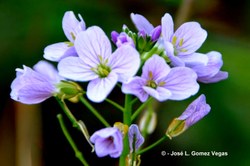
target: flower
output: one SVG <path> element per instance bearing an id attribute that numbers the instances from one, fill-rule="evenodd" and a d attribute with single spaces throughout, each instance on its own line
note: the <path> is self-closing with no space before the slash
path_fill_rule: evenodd
<path id="1" fill-rule="evenodd" d="M 72 11 L 68 11 L 66 12 L 65 13 L 62 21 L 62 25 L 64 33 L 69 41 L 70 42 L 61 42 L 57 43 L 47 46 L 44 50 L 44 55 L 43 55 L 45 59 L 58 62 L 59 61 L 64 58 L 70 56 L 77 56 L 77 54 L 74 47 L 74 42 L 76 38 L 76 37 L 80 32 L 85 30 L 86 28 L 85 23 L 83 19 L 79 13 L 78 18 L 79 16 L 80 20 L 79 22 Z"/>
<path id="2" fill-rule="evenodd" d="M 193 65 L 191 64 L 187 66 L 194 70 L 197 73 L 198 77 L 198 81 L 204 83 L 214 83 L 228 78 L 228 72 L 220 71 L 221 68 L 223 64 L 222 56 L 221 53 L 214 51 L 208 52 L 210 53 L 204 54 L 208 57 L 208 61 L 207 65 L 201 64 L 197 64 Z"/>
<path id="3" fill-rule="evenodd" d="M 129 140 L 130 150 L 133 151 L 138 150 L 138 148 L 142 145 L 144 141 L 144 137 L 141 134 L 137 125 L 136 124 L 132 124 L 129 128 L 129 130 L 128 134 Z"/>
<path id="4" fill-rule="evenodd" d="M 131 17 L 132 21 L 136 27 L 139 32 L 139 36 L 140 35 L 144 37 L 146 36 L 146 35 L 151 37 L 151 39 L 153 42 L 157 41 L 161 34 L 161 27 L 160 25 L 156 27 L 155 27 L 143 16 L 139 14 L 137 14 L 131 13 Z"/>
<path id="5" fill-rule="evenodd" d="M 121 32 L 120 34 L 115 31 L 112 31 L 111 34 L 112 41 L 116 44 L 117 47 L 119 47 L 125 44 L 127 44 L 133 47 L 135 47 L 135 45 L 133 39 L 126 34 L 125 32 Z"/>
<path id="6" fill-rule="evenodd" d="M 209 113 L 211 108 L 206 102 L 206 100 L 205 95 L 202 94 L 188 106 L 184 112 L 179 117 L 174 119 L 169 126 L 167 130 L 166 135 L 171 138 L 176 136 L 182 133 L 186 130 L 191 126 L 196 123 Z"/>
<path id="7" fill-rule="evenodd" d="M 97 131 L 90 137 L 90 141 L 93 143 L 95 147 L 95 151 L 98 157 L 103 157 L 109 155 L 111 156 L 109 157 L 115 158 L 119 157 L 121 155 L 123 148 L 123 139 L 122 134 L 118 128 L 114 127 L 109 127 Z"/>
<path id="8" fill-rule="evenodd" d="M 207 32 L 203 29 L 201 27 L 199 23 L 195 22 L 187 22 L 183 24 L 174 32 L 174 24 L 171 16 L 167 13 L 162 17 L 161 21 L 162 27 L 162 34 L 164 42 L 166 53 L 169 58 L 170 59 L 173 66 L 185 66 L 185 64 L 190 63 L 201 63 L 206 64 L 208 60 L 207 56 L 203 55 L 205 54 L 195 53 L 195 51 L 202 45 L 205 40 L 207 36 Z"/>
<path id="9" fill-rule="evenodd" d="M 87 88 L 87 97 L 94 102 L 102 102 L 112 90 L 118 81 L 121 82 L 125 82 L 131 77 L 135 75 L 140 65 L 140 56 L 138 52 L 132 47 L 128 45 L 125 45 L 116 49 L 115 53 L 111 53 L 111 44 L 107 37 L 101 28 L 94 26 L 82 32 L 77 36 L 75 43 L 75 47 L 79 57 L 68 57 L 61 60 L 58 65 L 59 73 L 62 76 L 73 80 L 82 81 L 90 81 Z"/>
<path id="10" fill-rule="evenodd" d="M 167 64 L 163 58 L 155 54 L 145 62 L 142 71 L 142 76 L 140 77 L 137 76 L 131 79 L 128 83 L 123 83 L 122 87 L 122 91 L 128 94 L 132 94 L 138 97 L 142 103 L 148 99 L 149 95 L 153 97 L 159 101 L 163 101 L 168 99 L 177 100 L 181 100 L 185 99 L 194 94 L 199 90 L 199 85 L 196 81 L 197 77 L 196 73 L 192 70 L 188 68 L 184 67 L 176 67 L 171 69 Z"/>
<path id="11" fill-rule="evenodd" d="M 12 99 L 20 102 L 26 104 L 35 104 L 40 103 L 45 100 L 54 95 L 59 91 L 56 87 L 56 83 L 57 85 L 62 79 L 58 74 L 56 70 L 52 65 L 45 61 L 40 61 L 34 66 L 34 70 L 24 65 L 23 69 L 17 68 L 16 71 L 16 77 L 13 81 L 11 85 L 11 91 L 10 95 Z"/>

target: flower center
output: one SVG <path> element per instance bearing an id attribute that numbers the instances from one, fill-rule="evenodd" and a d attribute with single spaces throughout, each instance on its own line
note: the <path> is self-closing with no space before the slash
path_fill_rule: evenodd
<path id="1" fill-rule="evenodd" d="M 109 69 L 111 68 L 107 66 L 102 64 L 99 64 L 97 67 L 96 72 L 99 76 L 100 78 L 104 78 L 108 76 L 111 70 Z"/>
<path id="2" fill-rule="evenodd" d="M 179 53 L 180 52 L 186 52 L 189 51 L 183 48 L 181 48 L 183 45 L 184 40 L 185 39 L 181 38 L 178 44 L 177 41 L 177 36 L 173 36 L 171 44 L 172 43 L 174 47 L 174 54 L 176 57 Z"/>
<path id="3" fill-rule="evenodd" d="M 153 78 L 153 72 L 151 71 L 149 71 L 148 75 L 149 79 L 147 81 L 146 86 L 150 87 L 154 89 L 155 89 L 159 86 L 164 86 L 166 83 L 162 81 L 158 83 L 157 84 Z"/>
<path id="4" fill-rule="evenodd" d="M 111 71 L 111 69 L 108 65 L 107 67 L 108 59 L 104 60 L 103 59 L 101 56 L 98 56 L 99 60 L 100 63 L 98 64 L 96 68 L 92 68 L 91 70 L 95 72 L 100 78 L 104 78 L 108 76 Z"/>

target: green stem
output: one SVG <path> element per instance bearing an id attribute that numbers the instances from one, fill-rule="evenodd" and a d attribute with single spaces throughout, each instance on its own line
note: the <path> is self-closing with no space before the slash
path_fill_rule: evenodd
<path id="1" fill-rule="evenodd" d="M 131 114 L 132 110 L 131 99 L 131 95 L 128 95 L 128 93 L 125 97 L 125 104 L 124 109 L 125 107 L 123 114 L 123 123 L 129 126 L 131 125 Z M 128 135 L 126 134 L 123 141 L 123 151 L 121 156 L 120 157 L 119 162 L 119 166 L 126 166 L 126 158 L 129 153 L 129 144 Z"/>
<path id="2" fill-rule="evenodd" d="M 152 144 L 145 148 L 137 152 L 137 155 L 140 155 L 155 147 L 168 139 L 169 139 L 169 137 L 165 135 L 158 140 Z"/>
<path id="3" fill-rule="evenodd" d="M 110 124 L 105 120 L 101 114 L 99 114 L 99 113 L 86 99 L 82 96 L 79 97 L 79 98 L 82 103 L 97 117 L 100 121 L 101 122 L 107 127 L 110 127 Z"/>
<path id="4" fill-rule="evenodd" d="M 105 99 L 105 101 L 106 101 L 118 109 L 123 112 L 124 110 L 124 108 L 117 103 L 109 99 Z"/>
<path id="5" fill-rule="evenodd" d="M 150 101 L 152 101 L 153 98 L 151 96 L 147 101 L 142 104 L 133 114 L 131 118 L 132 120 L 133 121 L 141 112 Z"/>
<path id="6" fill-rule="evenodd" d="M 66 115 L 72 123 L 73 127 L 74 127 L 80 130 L 80 128 L 78 123 L 76 119 L 67 106 L 64 101 L 57 97 L 56 98 L 56 99 L 62 109 Z"/>
<path id="7" fill-rule="evenodd" d="M 71 146 L 75 153 L 76 158 L 78 158 L 81 163 L 85 166 L 89 166 L 89 165 L 85 159 L 82 154 L 78 149 L 75 143 L 71 137 L 64 123 L 63 118 L 61 114 L 58 114 L 57 117 L 61 128 L 63 132 L 63 133 Z"/>

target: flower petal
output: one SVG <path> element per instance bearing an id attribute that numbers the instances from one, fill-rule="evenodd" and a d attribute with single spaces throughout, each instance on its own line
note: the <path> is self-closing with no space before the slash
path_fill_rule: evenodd
<path id="1" fill-rule="evenodd" d="M 58 82 L 63 79 L 63 78 L 59 76 L 58 72 L 54 66 L 46 61 L 40 60 L 42 61 L 40 61 L 35 65 L 34 65 L 33 69 L 37 72 L 44 75 L 47 78 L 54 82 Z M 45 69 L 47 70 L 44 70 Z"/>
<path id="2" fill-rule="evenodd" d="M 79 57 L 69 57 L 61 60 L 58 64 L 59 75 L 63 76 L 63 77 L 77 81 L 88 81 L 94 79 L 96 79 L 98 76 L 95 72 L 91 70 L 91 66 L 88 66 L 90 65 L 84 63 Z"/>
<path id="3" fill-rule="evenodd" d="M 17 73 L 17 76 L 13 81 L 11 85 L 11 91 L 10 95 L 12 99 L 26 104 L 36 104 L 41 102 L 52 96 L 53 94 L 56 90 L 54 86 L 54 82 L 53 82 L 44 75 L 37 72 L 28 67 L 24 66 L 24 69 L 16 69 Z"/>
<path id="4" fill-rule="evenodd" d="M 13 100 L 19 101 L 25 104 L 35 104 L 40 103 L 52 96 L 53 96 L 53 92 L 55 91 L 55 87 L 52 84 L 43 82 L 45 83 L 38 82 L 38 83 L 34 81 L 30 80 L 31 82 L 22 87 L 18 92 L 18 96 L 14 95 L 14 97 L 12 92 L 11 96 Z"/>
<path id="5" fill-rule="evenodd" d="M 186 67 L 176 67 L 171 70 L 166 78 L 164 87 L 170 91 L 171 91 L 172 95 L 168 98 L 174 100 L 182 100 L 187 98 L 197 93 L 199 89 L 199 85 L 196 81 L 197 77 L 196 73 L 191 69 Z"/>
<path id="6" fill-rule="evenodd" d="M 182 114 L 182 115 L 177 118 L 179 120 L 185 120 L 185 124 L 187 128 L 191 126 L 197 122 L 205 116 L 210 112 L 211 108 L 206 102 L 206 98 L 205 95 L 202 94 L 190 104 Z"/>
<path id="7" fill-rule="evenodd" d="M 179 55 L 178 57 L 185 62 L 186 65 L 194 65 L 196 64 L 207 65 L 208 61 L 208 56 L 206 54 L 198 53 L 192 53 L 194 54 L 184 55 Z"/>
<path id="8" fill-rule="evenodd" d="M 80 32 L 85 30 L 86 28 L 85 22 L 84 21 L 81 16 L 82 15 L 78 15 L 80 19 L 80 21 L 79 22 L 72 11 L 69 11 L 65 12 L 62 23 L 62 26 L 65 34 L 69 41 L 71 41 L 73 44 L 76 37 Z"/>
<path id="9" fill-rule="evenodd" d="M 173 43 L 167 42 L 169 41 L 164 41 L 164 45 L 166 52 L 167 56 L 171 61 L 171 65 L 176 67 L 177 66 L 185 66 L 185 65 L 184 61 L 177 56 L 174 55 L 174 48 L 172 44 Z"/>
<path id="10" fill-rule="evenodd" d="M 206 83 L 214 83 L 224 80 L 228 78 L 228 72 L 221 71 L 220 70 L 217 74 L 211 77 L 199 77 L 198 80 L 199 82 Z"/>
<path id="11" fill-rule="evenodd" d="M 89 27 L 86 31 L 81 32 L 77 37 L 74 44 L 79 57 L 87 64 L 100 64 L 100 61 L 104 61 L 111 56 L 111 44 L 108 38 L 101 28 L 100 28 L 96 26 L 91 26 L 93 27 Z"/>
<path id="12" fill-rule="evenodd" d="M 154 28 L 154 26 L 143 16 L 139 14 L 137 14 L 131 13 L 131 17 L 132 21 L 136 27 L 138 31 L 144 31 L 148 36 Z"/>
<path id="13" fill-rule="evenodd" d="M 118 74 L 118 81 L 123 82 L 125 82 L 130 78 L 136 74 L 140 66 L 140 56 L 136 49 L 131 46 L 127 45 L 124 45 L 120 47 L 116 49 L 116 50 L 110 57 L 108 62 L 108 66 L 110 66 L 112 71 Z"/>
<path id="14" fill-rule="evenodd" d="M 69 45 L 65 42 L 59 42 L 61 43 L 57 43 L 49 45 L 44 49 L 44 53 L 43 57 L 48 60 L 57 62 L 66 57 L 71 56 L 77 56 L 77 54 L 75 50 L 74 46 L 67 46 Z"/>
<path id="15" fill-rule="evenodd" d="M 166 77 L 170 70 L 170 68 L 163 58 L 158 55 L 154 54 L 156 55 L 154 55 L 146 61 L 143 67 L 142 78 L 146 79 L 147 80 L 152 80 L 156 81 L 162 79 L 164 77 Z"/>
<path id="16" fill-rule="evenodd" d="M 97 78 L 89 82 L 87 89 L 87 96 L 91 101 L 96 102 L 102 102 L 109 94 L 112 90 L 116 84 L 118 79 L 118 77 L 115 72 L 110 72 L 108 76 L 104 78 Z"/>
<path id="17" fill-rule="evenodd" d="M 173 20 L 170 14 L 166 13 L 162 18 L 161 20 L 162 30 L 162 34 L 165 41 L 171 41 L 171 38 L 174 32 L 174 25 Z"/>
<path id="18" fill-rule="evenodd" d="M 154 89 L 150 87 L 144 86 L 143 85 L 143 90 L 148 93 L 148 94 L 156 99 L 161 102 L 166 100 L 170 98 L 169 97 L 172 95 L 171 91 L 168 90 L 168 89 L 161 87 L 157 87 L 157 89 Z"/>
<path id="19" fill-rule="evenodd" d="M 201 27 L 199 23 L 195 22 L 188 22 L 183 24 L 175 31 L 173 38 L 174 37 L 176 37 L 175 45 L 177 52 L 178 50 L 178 55 L 186 55 L 194 53 L 203 43 L 205 40 L 207 36 L 207 32 L 203 29 Z M 170 39 L 173 40 L 173 39 L 174 38 Z"/>
<path id="20" fill-rule="evenodd" d="M 212 77 L 218 73 L 223 64 L 222 57 L 222 56 L 219 52 L 213 51 L 210 52 L 205 55 L 208 57 L 208 61 L 207 65 L 199 64 L 190 64 L 187 66 L 191 68 L 197 73 L 198 77 Z"/>
<path id="21" fill-rule="evenodd" d="M 148 98 L 148 94 L 144 91 L 142 87 L 145 85 L 146 85 L 146 80 L 141 78 L 142 77 L 135 76 L 137 77 L 132 78 L 129 82 L 125 83 L 122 84 L 122 92 L 126 94 L 132 94 L 136 96 L 140 99 L 141 102 L 145 102 Z"/>

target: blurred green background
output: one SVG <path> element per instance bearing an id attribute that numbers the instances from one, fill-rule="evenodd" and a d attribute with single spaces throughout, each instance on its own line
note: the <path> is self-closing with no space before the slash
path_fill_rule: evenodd
<path id="1" fill-rule="evenodd" d="M 176 165 L 235 165 L 246 166 L 250 165 L 250 72 L 250 1 L 246 0 L 160 0 L 90 0 L 45 0 L 41 1 L 35 0 L 9 0 L 0 2 L 0 79 L 0 166 L 11 166 L 16 165 L 20 166 L 39 165 L 49 166 L 56 165 L 80 165 L 62 134 L 55 115 L 60 112 L 54 100 L 50 99 L 39 106 L 24 106 L 12 101 L 9 97 L 11 81 L 15 78 L 15 68 L 19 68 L 23 65 L 32 66 L 43 58 L 43 48 L 50 44 L 66 40 L 62 30 L 61 22 L 64 12 L 70 10 L 81 14 L 85 21 L 87 26 L 96 25 L 101 26 L 109 37 L 112 30 L 120 31 L 123 24 L 133 27 L 129 17 L 131 12 L 143 14 L 155 25 L 160 24 L 161 17 L 167 12 L 173 16 L 178 24 L 184 21 L 196 20 L 208 31 L 208 38 L 199 51 L 204 53 L 214 50 L 222 52 L 224 63 L 223 70 L 229 72 L 229 78 L 222 82 L 206 85 L 202 83 L 199 94 L 204 93 L 212 109 L 209 115 L 180 136 L 158 147 L 142 156 L 142 165 L 166 165 L 172 163 Z M 161 137 L 172 119 L 180 115 L 190 102 L 198 96 L 198 95 L 181 102 L 169 101 L 161 104 L 158 108 L 158 128 L 149 139 L 149 142 Z M 176 151 L 215 151 L 228 152 L 228 157 L 182 157 L 160 156 L 163 150 L 167 152 Z M 72 133 L 77 140 L 79 147 L 90 160 L 91 165 L 98 165 L 98 163 L 115 162 L 107 158 L 96 158 L 94 154 L 89 154 L 91 150 L 85 142 L 84 138 L 72 129 Z M 71 108 L 78 117 L 85 120 L 92 134 L 95 128 L 100 128 L 92 116 L 78 111 L 78 107 L 72 105 Z M 121 117 L 118 113 L 107 111 L 103 113 L 112 121 L 112 117 Z M 105 106 L 96 105 L 99 107 L 109 109 Z M 25 146 L 27 142 L 31 147 Z"/>

